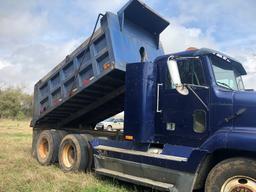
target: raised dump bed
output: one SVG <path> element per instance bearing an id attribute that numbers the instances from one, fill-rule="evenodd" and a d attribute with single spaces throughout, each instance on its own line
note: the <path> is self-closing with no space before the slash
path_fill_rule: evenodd
<path id="1" fill-rule="evenodd" d="M 91 39 L 89 38 L 73 52 L 69 55 L 59 64 L 35 85 L 34 92 L 34 108 L 33 119 L 31 125 L 35 127 L 60 128 L 66 127 L 79 128 L 90 128 L 94 127 L 96 123 L 122 111 L 124 106 L 125 78 L 125 67 L 127 63 L 140 61 L 140 55 L 139 51 L 142 46 L 146 49 L 148 60 L 152 60 L 158 56 L 163 54 L 163 50 L 159 41 L 159 35 L 169 24 L 168 22 L 155 13 L 149 8 L 138 0 L 131 0 L 116 14 L 108 12 L 100 19 L 100 26 L 93 35 Z"/>

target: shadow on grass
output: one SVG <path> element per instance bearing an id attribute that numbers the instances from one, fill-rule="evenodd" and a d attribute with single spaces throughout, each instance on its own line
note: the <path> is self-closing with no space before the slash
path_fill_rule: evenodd
<path id="1" fill-rule="evenodd" d="M 110 177 L 104 176 L 95 175 L 96 178 L 105 182 L 113 184 L 116 186 L 122 187 L 128 191 L 137 192 L 160 192 L 160 191 L 150 188 L 141 186 L 126 182 L 115 179 Z M 100 192 L 105 192 L 104 189 L 89 188 L 88 190 L 85 190 L 85 192 L 95 192 L 93 191 Z M 200 190 L 195 190 L 192 192 L 204 192 L 204 190 L 202 189 Z M 106 192 L 108 192 L 107 190 Z"/>
<path id="2" fill-rule="evenodd" d="M 160 191 L 150 188 L 141 186 L 127 182 L 119 180 L 109 177 L 105 176 L 95 175 L 96 178 L 105 182 L 114 184 L 116 186 L 123 187 L 126 191 L 139 192 L 158 192 Z M 90 190 L 90 189 L 87 191 L 86 189 L 86 192 L 89 192 L 93 192 L 93 190 L 91 191 Z M 105 190 L 99 190 L 101 192 Z M 98 191 L 96 190 L 94 190 L 94 191 Z"/>

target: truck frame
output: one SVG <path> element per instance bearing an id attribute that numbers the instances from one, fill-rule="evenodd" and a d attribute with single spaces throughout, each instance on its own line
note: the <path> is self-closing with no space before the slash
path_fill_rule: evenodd
<path id="1" fill-rule="evenodd" d="M 41 165 L 49 165 L 57 162 L 64 172 L 93 171 L 100 175 L 104 175 L 162 191 L 179 192 L 187 192 L 195 190 L 203 190 L 207 192 L 256 192 L 256 120 L 254 116 L 256 109 L 256 92 L 244 88 L 242 76 L 246 75 L 246 71 L 240 62 L 220 52 L 205 48 L 200 49 L 192 48 L 182 52 L 164 55 L 158 35 L 170 24 L 145 4 L 137 0 L 130 0 L 116 15 L 108 12 L 101 18 L 101 28 L 94 32 L 91 37 L 45 77 L 35 85 L 34 113 L 31 125 L 33 129 L 33 140 L 32 147 L 33 155 Z M 94 126 L 102 120 L 122 111 L 124 109 L 124 132 L 114 132 L 93 130 Z"/>

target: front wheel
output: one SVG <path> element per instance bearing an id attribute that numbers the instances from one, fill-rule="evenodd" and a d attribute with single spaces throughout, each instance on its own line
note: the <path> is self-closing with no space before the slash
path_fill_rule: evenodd
<path id="1" fill-rule="evenodd" d="M 112 131 L 112 126 L 110 125 L 107 126 L 107 131 Z"/>
<path id="2" fill-rule="evenodd" d="M 253 159 L 241 158 L 232 158 L 223 161 L 217 164 L 210 172 L 207 178 L 205 186 L 205 192 L 256 192 L 256 161 L 252 160 Z"/>

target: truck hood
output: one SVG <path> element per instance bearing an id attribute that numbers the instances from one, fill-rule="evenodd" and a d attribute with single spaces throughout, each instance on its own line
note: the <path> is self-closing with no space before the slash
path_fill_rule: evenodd
<path id="1" fill-rule="evenodd" d="M 255 116 L 256 112 L 256 92 L 254 91 L 238 91 L 240 92 L 235 92 L 233 96 L 234 110 L 233 108 L 234 116 L 234 127 L 255 127 L 256 129 L 256 120 Z"/>

